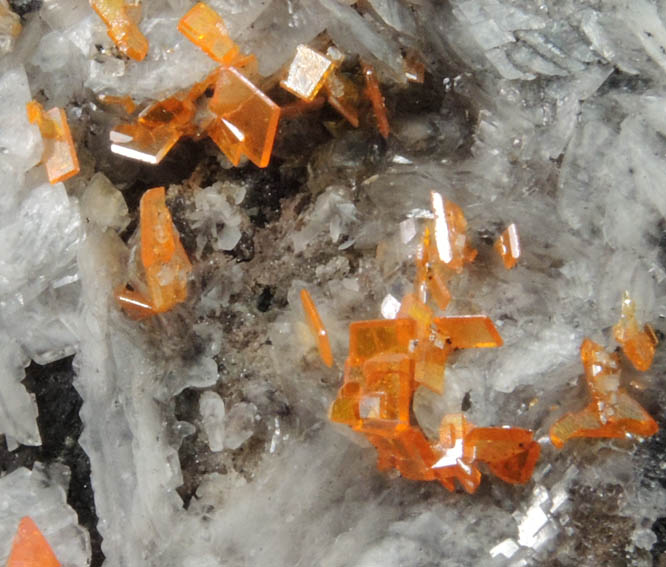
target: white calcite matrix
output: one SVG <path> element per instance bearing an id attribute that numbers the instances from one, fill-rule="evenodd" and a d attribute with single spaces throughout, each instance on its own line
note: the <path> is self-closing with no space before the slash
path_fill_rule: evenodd
<path id="1" fill-rule="evenodd" d="M 666 332 L 666 4 L 649 0 L 366 0 L 211 0 L 243 51 L 255 53 L 264 76 L 290 63 L 297 45 L 327 36 L 352 62 L 357 55 L 376 66 L 387 102 L 391 134 L 387 144 L 374 134 L 372 118 L 357 130 L 345 124 L 321 124 L 306 157 L 278 142 L 269 171 L 280 180 L 280 168 L 299 167 L 298 187 L 272 202 L 271 177 L 248 164 L 235 171 L 211 145 L 192 175 L 156 181 L 136 164 L 108 153 L 108 130 L 122 114 L 98 101 L 101 94 L 129 95 L 140 105 L 186 88 L 216 68 L 214 62 L 176 30 L 178 20 L 194 3 L 188 0 L 144 0 L 140 26 L 151 47 L 141 63 L 120 56 L 86 0 L 45 0 L 29 3 L 19 36 L 0 58 L 0 440 L 11 452 L 41 445 L 38 403 L 22 383 L 29 363 L 47 364 L 72 355 L 83 430 L 78 441 L 88 456 L 104 565 L 111 567 L 323 566 L 327 567 L 597 565 L 656 565 L 665 548 L 666 480 L 663 438 L 572 442 L 559 452 L 548 441 L 548 428 L 559 416 L 587 405 L 578 348 L 585 336 L 614 349 L 610 330 L 619 318 L 622 293 L 628 289 L 639 308 L 638 319 Z M 436 484 L 412 482 L 376 471 L 374 448 L 328 421 L 327 410 L 341 381 L 350 321 L 395 316 L 400 298 L 409 290 L 413 260 L 433 189 L 462 207 L 478 257 L 465 274 L 452 280 L 450 314 L 486 313 L 505 340 L 502 349 L 469 349 L 450 358 L 443 396 L 419 389 L 412 408 L 423 430 L 435 436 L 442 415 L 462 411 L 478 426 L 510 425 L 532 429 L 543 450 L 532 481 L 521 487 L 486 478 L 477 494 L 449 493 Z M 167 200 L 194 268 L 188 302 L 143 324 L 130 320 L 117 308 L 112 295 L 135 264 L 138 188 L 167 184 Z M 55 462 L 15 468 L 0 460 L 0 565 L 4 563 L 19 518 L 28 514 L 39 524 L 64 567 L 84 567 L 92 561 L 89 535 L 66 500 L 69 471 Z M 27 121 L 25 104 L 32 99 L 66 109 L 82 169 L 81 174 L 51 186 L 40 162 L 43 146 L 38 127 Z M 659 346 L 653 366 L 644 374 L 625 367 L 626 384 L 664 427 L 666 357 Z M 308 288 L 328 329 L 336 365 L 328 370 L 319 360 L 300 308 L 299 292 Z M 492 241 L 513 221 L 517 225 L 523 253 L 516 268 L 508 272 L 493 252 Z M 425 86 L 407 84 L 402 56 L 409 48 L 422 52 L 427 74 Z M 257 221 L 263 206 L 275 215 Z M 205 175 L 211 163 L 221 179 Z M 307 131 L 296 145 L 309 145 Z"/>

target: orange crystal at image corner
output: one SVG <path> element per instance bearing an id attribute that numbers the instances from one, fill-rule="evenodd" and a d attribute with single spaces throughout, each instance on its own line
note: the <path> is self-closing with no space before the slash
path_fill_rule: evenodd
<path id="1" fill-rule="evenodd" d="M 239 55 L 240 51 L 238 47 L 230 37 L 223 20 L 212 8 L 203 2 L 199 2 L 182 17 L 178 24 L 178 30 L 213 59 L 222 64 L 232 64 L 235 58 Z"/>
<path id="2" fill-rule="evenodd" d="M 30 122 L 38 125 L 44 144 L 42 160 L 46 168 L 49 181 L 52 184 L 67 180 L 78 173 L 80 169 L 77 155 L 65 113 L 62 109 L 57 107 L 45 112 L 41 104 L 34 100 L 26 104 L 27 115 Z"/>
<path id="3" fill-rule="evenodd" d="M 598 344 L 586 338 L 581 345 L 581 357 L 585 371 L 587 384 L 591 399 L 589 405 L 581 411 L 567 414 L 558 420 L 550 429 L 551 442 L 560 449 L 569 439 L 579 437 L 602 438 L 622 438 L 630 436 L 648 437 L 658 432 L 658 425 L 639 403 L 632 398 L 620 384 L 620 363 L 617 353 L 609 353 Z"/>
<path id="4" fill-rule="evenodd" d="M 148 41 L 138 27 L 141 11 L 141 3 L 122 0 L 90 0 L 91 6 L 108 28 L 108 34 L 122 53 L 135 60 L 140 61 L 144 59 L 149 49 Z"/>
<path id="5" fill-rule="evenodd" d="M 310 329 L 317 339 L 317 344 L 320 356 L 325 365 L 329 368 L 333 366 L 334 360 L 327 331 L 324 325 L 313 301 L 309 293 L 306 289 L 302 289 L 300 293 L 301 300 Z"/>
<path id="6" fill-rule="evenodd" d="M 516 265 L 521 253 L 520 244 L 516 225 L 512 222 L 495 242 L 494 248 L 501 258 L 506 269 L 512 269 Z"/>
<path id="7" fill-rule="evenodd" d="M 51 547 L 33 520 L 29 517 L 24 517 L 20 521 L 12 546 L 6 567 L 59 567 L 60 563 L 56 557 Z"/>
<path id="8" fill-rule="evenodd" d="M 652 364 L 658 340 L 652 327 L 647 323 L 641 331 L 635 313 L 636 307 L 634 302 L 626 290 L 623 295 L 620 321 L 613 327 L 614 338 L 620 345 L 624 354 L 638 371 L 645 371 L 649 369 Z"/>

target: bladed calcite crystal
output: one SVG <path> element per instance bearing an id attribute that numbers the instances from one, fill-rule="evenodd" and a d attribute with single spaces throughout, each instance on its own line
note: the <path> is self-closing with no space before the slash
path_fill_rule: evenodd
<path id="1" fill-rule="evenodd" d="M 229 36 L 225 23 L 218 13 L 205 3 L 199 2 L 182 17 L 178 25 L 178 30 L 213 59 L 222 64 L 231 64 L 240 53 L 239 48 Z"/>
<path id="2" fill-rule="evenodd" d="M 141 3 L 135 0 L 90 0 L 91 5 L 97 14 L 104 22 L 108 29 L 107 33 L 122 53 L 135 60 L 140 61 L 144 59 L 147 54 L 149 47 L 148 41 L 139 28 L 139 23 L 141 16 Z"/>
<path id="3" fill-rule="evenodd" d="M 512 222 L 502 233 L 496 241 L 494 246 L 496 251 L 502 260 L 506 269 L 512 269 L 516 265 L 521 253 L 520 244 L 516 225 Z"/>
<path id="4" fill-rule="evenodd" d="M 620 321 L 613 328 L 614 339 L 621 345 L 623 353 L 637 370 L 646 371 L 651 367 L 658 341 L 655 332 L 648 323 L 641 329 L 636 318 L 636 307 L 628 292 L 625 291 L 623 296 Z"/>
<path id="5" fill-rule="evenodd" d="M 581 346 L 581 357 L 585 372 L 587 384 L 591 400 L 587 407 L 578 412 L 567 414 L 550 427 L 550 437 L 553 444 L 560 449 L 569 439 L 579 437 L 602 438 L 622 438 L 631 436 L 648 437 L 658 432 L 658 425 L 639 403 L 632 398 L 620 384 L 620 361 L 617 353 L 609 353 L 598 344 L 586 337 Z"/>
<path id="6" fill-rule="evenodd" d="M 12 548 L 7 562 L 6 567 L 59 567 L 60 564 L 48 542 L 32 519 L 26 516 L 20 520 L 17 531 L 12 544 Z"/>
<path id="7" fill-rule="evenodd" d="M 329 58 L 306 45 L 298 45 L 296 51 L 296 53 L 288 69 L 286 78 L 279 83 L 285 90 L 302 99 L 307 101 L 311 101 L 316 97 L 327 78 L 334 69 L 335 65 Z"/>
<path id="8" fill-rule="evenodd" d="M 331 348 L 329 337 L 320 315 L 309 292 L 305 289 L 302 289 L 300 294 L 301 300 L 306 317 L 311 330 L 316 339 L 320 356 L 326 366 L 333 367 L 334 360 Z"/>
<path id="9" fill-rule="evenodd" d="M 76 151 L 64 110 L 60 108 L 54 108 L 48 111 L 44 110 L 40 103 L 33 100 L 26 106 L 29 121 L 37 124 L 40 130 L 44 144 L 44 149 L 42 160 L 46 168 L 49 182 L 53 184 L 66 180 L 79 173 L 80 169 Z"/>
<path id="10" fill-rule="evenodd" d="M 362 71 L 366 86 L 365 91 L 367 96 L 370 100 L 380 134 L 387 140 L 390 133 L 390 128 L 384 98 L 381 91 L 374 67 L 366 63 L 362 63 Z"/>
<path id="11" fill-rule="evenodd" d="M 220 70 L 215 86 L 215 90 L 209 104 L 211 110 L 218 116 L 208 129 L 208 134 L 234 165 L 238 165 L 242 156 L 247 156 L 257 167 L 266 167 L 269 163 L 280 115 L 280 108 L 235 67 L 228 67 Z"/>

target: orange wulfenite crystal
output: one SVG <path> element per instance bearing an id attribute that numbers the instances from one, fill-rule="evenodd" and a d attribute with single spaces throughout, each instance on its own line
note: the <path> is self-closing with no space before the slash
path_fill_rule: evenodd
<path id="1" fill-rule="evenodd" d="M 119 124 L 110 131 L 111 151 L 128 158 L 145 162 L 154 165 L 160 163 L 169 151 L 178 141 L 182 135 L 180 131 L 168 125 L 152 128 L 139 122 L 131 124 Z"/>
<path id="2" fill-rule="evenodd" d="M 303 307 L 311 330 L 317 339 L 317 343 L 320 356 L 323 361 L 329 368 L 333 366 L 334 361 L 329 339 L 328 334 L 324 326 L 320 316 L 312 299 L 309 293 L 306 289 L 302 289 L 300 295 Z"/>
<path id="3" fill-rule="evenodd" d="M 378 80 L 374 68 L 366 63 L 362 63 L 362 70 L 366 85 L 366 93 L 371 102 L 379 131 L 384 138 L 388 139 L 390 129 L 384 99 L 381 93 Z"/>
<path id="4" fill-rule="evenodd" d="M 191 265 L 183 248 L 165 202 L 165 191 L 163 186 L 146 191 L 141 200 L 140 205 L 141 259 L 145 271 L 151 306 L 158 313 L 167 311 L 177 304 L 184 301 L 187 296 L 187 278 L 191 270 Z"/>
<path id="5" fill-rule="evenodd" d="M 123 0 L 90 0 L 91 5 L 100 18 L 104 21 L 108 29 L 108 35 L 122 52 L 130 58 L 140 61 L 144 59 L 148 51 L 149 46 L 147 40 L 138 27 L 141 11 L 140 3 Z"/>
<path id="6" fill-rule="evenodd" d="M 521 252 L 516 225 L 512 223 L 507 228 L 500 236 L 495 243 L 494 248 L 500 256 L 506 269 L 512 269 L 516 264 L 521 254 Z"/>
<path id="7" fill-rule="evenodd" d="M 468 316 L 444 317 L 435 319 L 434 324 L 437 329 L 446 340 L 455 348 L 463 349 L 472 348 L 493 348 L 503 346 L 503 341 L 493 323 L 487 316 L 481 315 L 466 315 Z"/>
<path id="8" fill-rule="evenodd" d="M 309 102 L 315 98 L 328 76 L 334 70 L 334 63 L 324 55 L 305 45 L 297 45 L 296 54 L 288 69 L 286 78 L 279 83 L 285 90 L 302 99 Z"/>
<path id="9" fill-rule="evenodd" d="M 49 181 L 52 185 L 70 178 L 80 171 L 78 159 L 65 113 L 61 108 L 53 108 L 46 113 L 40 103 L 33 100 L 26 105 L 29 122 L 38 124 L 44 143 L 44 150 L 42 158 L 46 168 Z"/>
<path id="10" fill-rule="evenodd" d="M 125 288 L 121 288 L 115 291 L 114 295 L 118 304 L 127 314 L 131 318 L 135 320 L 141 320 L 150 317 L 156 313 L 149 301 L 143 297 L 140 293 Z"/>
<path id="11" fill-rule="evenodd" d="M 433 191 L 430 196 L 434 215 L 433 232 L 430 242 L 430 248 L 427 252 L 428 260 L 432 262 L 439 261 L 447 268 L 457 273 L 461 272 L 464 264 L 474 261 L 477 251 L 470 247 L 466 234 L 467 228 L 467 223 L 461 208 L 453 202 L 444 199 L 440 193 Z"/>
<path id="12" fill-rule="evenodd" d="M 417 52 L 413 50 L 409 50 L 403 60 L 403 64 L 405 72 L 405 76 L 409 82 L 423 84 L 425 77 L 425 66 Z"/>
<path id="13" fill-rule="evenodd" d="M 179 21 L 178 30 L 214 60 L 223 64 L 232 64 L 241 51 L 229 36 L 227 29 L 222 18 L 211 8 L 201 1 L 188 11 Z"/>
<path id="14" fill-rule="evenodd" d="M 269 162 L 280 116 L 280 108 L 239 71 L 233 67 L 221 69 L 209 107 L 218 117 L 209 128 L 207 133 L 234 165 L 238 165 L 243 154 L 259 167 L 266 167 Z"/>
<path id="15" fill-rule="evenodd" d="M 592 399 L 589 405 L 580 412 L 567 414 L 555 423 L 550 430 L 551 442 L 560 449 L 569 439 L 577 437 L 608 438 L 621 438 L 631 435 L 646 437 L 653 435 L 658 431 L 658 426 L 652 418 L 620 385 L 620 365 L 618 355 L 614 353 L 610 354 L 599 345 L 586 338 L 581 347 L 581 356 L 585 371 L 587 384 Z"/>
<path id="16" fill-rule="evenodd" d="M 23 517 L 20 522 L 12 544 L 12 548 L 8 560 L 6 567 L 59 567 L 60 564 L 51 547 L 33 520 L 29 517 Z"/>
<path id="17" fill-rule="evenodd" d="M 644 371 L 648 370 L 652 363 L 658 341 L 653 329 L 648 323 L 642 331 L 640 328 L 635 316 L 636 306 L 626 290 L 623 295 L 621 317 L 619 321 L 613 328 L 614 336 L 617 342 L 621 345 L 623 352 L 637 370 Z"/>
<path id="18" fill-rule="evenodd" d="M 359 126 L 358 109 L 360 98 L 360 93 L 358 88 L 354 82 L 343 74 L 336 72 L 331 72 L 327 78 L 325 84 L 325 89 L 329 104 L 355 128 Z"/>
<path id="19" fill-rule="evenodd" d="M 439 447 L 442 452 L 437 462 L 433 465 L 438 479 L 448 490 L 453 491 L 455 487 L 452 479 L 456 479 L 468 493 L 474 493 L 480 484 L 481 474 L 473 463 L 474 455 L 467 445 L 466 436 L 473 426 L 465 418 L 463 414 L 445 415 L 440 424 L 440 440 Z"/>
<path id="20" fill-rule="evenodd" d="M 107 95 L 103 94 L 99 96 L 99 100 L 106 105 L 115 105 L 120 106 L 124 109 L 127 114 L 132 114 L 136 109 L 136 105 L 130 96 L 125 96 Z"/>

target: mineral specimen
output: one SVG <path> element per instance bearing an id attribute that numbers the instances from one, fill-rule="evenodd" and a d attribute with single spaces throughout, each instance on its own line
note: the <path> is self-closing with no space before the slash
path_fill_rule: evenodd
<path id="1" fill-rule="evenodd" d="M 299 45 L 296 50 L 296 54 L 288 69 L 286 78 L 279 83 L 286 90 L 298 97 L 309 102 L 314 99 L 334 68 L 334 63 L 324 55 L 305 45 Z"/>
<path id="2" fill-rule="evenodd" d="M 199 2 L 186 13 L 178 23 L 178 30 L 194 43 L 213 59 L 222 64 L 231 64 L 241 51 L 230 37 L 223 20 L 213 9 L 203 2 Z"/>
<path id="3" fill-rule="evenodd" d="M 311 330 L 316 339 L 320 357 L 326 366 L 332 367 L 334 361 L 329 339 L 328 334 L 314 303 L 309 293 L 306 289 L 302 289 L 300 295 L 304 311 Z"/>
<path id="4" fill-rule="evenodd" d="M 33 520 L 29 517 L 23 517 L 20 522 L 13 543 L 11 552 L 7 563 L 7 567 L 59 567 L 60 564 L 50 546 Z"/>
<path id="5" fill-rule="evenodd" d="M 512 223 L 504 231 L 495 242 L 495 249 L 501 258 L 506 269 L 512 269 L 516 265 L 521 253 L 520 244 L 516 225 Z"/>
<path id="6" fill-rule="evenodd" d="M 11 10 L 7 0 L 0 0 L 0 56 L 12 51 L 14 44 L 22 29 L 19 16 Z"/>
<path id="7" fill-rule="evenodd" d="M 385 105 L 385 101 L 380 89 L 379 82 L 376 75 L 375 69 L 367 63 L 363 63 L 362 68 L 366 86 L 365 92 L 371 102 L 377 125 L 378 130 L 385 139 L 389 139 L 390 129 Z"/>
<path id="8" fill-rule="evenodd" d="M 659 431 L 656 422 L 620 385 L 620 362 L 617 353 L 609 353 L 596 343 L 586 338 L 581 345 L 581 357 L 585 371 L 587 384 L 591 399 L 587 407 L 577 413 L 569 413 L 557 421 L 550 429 L 550 439 L 556 447 L 561 448 L 569 439 L 577 437 L 608 438 L 620 438 L 633 436 L 648 437 Z"/>
<path id="9" fill-rule="evenodd" d="M 123 53 L 134 60 L 140 61 L 144 59 L 148 51 L 149 45 L 147 40 L 140 30 L 138 25 L 141 18 L 141 4 L 133 0 L 91 0 L 91 6 L 107 26 L 109 36 Z"/>
<path id="10" fill-rule="evenodd" d="M 77 174 L 80 170 L 78 159 L 65 113 L 61 108 L 54 108 L 48 111 L 44 111 L 43 106 L 34 100 L 26 105 L 29 121 L 38 125 L 44 142 L 44 152 L 42 158 L 46 168 L 49 181 L 53 184 L 66 180 Z"/>
<path id="11" fill-rule="evenodd" d="M 621 317 L 618 323 L 613 328 L 614 337 L 621 346 L 624 354 L 637 370 L 644 371 L 648 370 L 652 364 L 655 352 L 655 348 L 658 342 L 657 338 L 651 326 L 647 323 L 641 331 L 635 315 L 636 307 L 628 292 L 625 291 L 622 300 Z"/>

